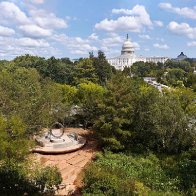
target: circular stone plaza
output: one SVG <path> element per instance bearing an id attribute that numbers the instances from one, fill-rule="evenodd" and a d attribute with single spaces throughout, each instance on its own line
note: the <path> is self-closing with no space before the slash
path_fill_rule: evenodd
<path id="1" fill-rule="evenodd" d="M 87 140 L 83 137 L 74 132 L 70 133 L 66 133 L 65 130 L 65 129 L 62 124 L 58 123 L 55 123 L 50 130 L 47 129 L 40 135 L 35 138 L 37 145 L 33 150 L 33 152 L 35 152 L 45 154 L 61 154 L 75 151 L 81 148 L 85 145 L 86 141 Z"/>

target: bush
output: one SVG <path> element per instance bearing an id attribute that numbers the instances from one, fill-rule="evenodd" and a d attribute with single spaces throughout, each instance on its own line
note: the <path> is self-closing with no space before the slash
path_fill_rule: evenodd
<path id="1" fill-rule="evenodd" d="M 132 179 L 128 177 L 126 177 L 126 173 L 125 172 L 118 169 L 114 171 L 112 168 L 108 167 L 103 167 L 101 168 L 96 165 L 93 165 L 87 170 L 86 175 L 84 180 L 85 186 L 86 184 L 85 189 L 83 193 L 88 195 L 89 193 L 93 194 L 106 195 L 133 195 L 136 193 L 147 193 L 148 189 L 143 185 L 143 183 L 135 181 Z"/>
<path id="2" fill-rule="evenodd" d="M 156 193 L 160 195 L 164 192 L 164 193 L 168 193 L 177 194 L 179 182 L 178 178 L 172 178 L 166 174 L 166 172 L 162 169 L 158 158 L 154 155 L 150 155 L 146 157 L 142 156 L 129 156 L 122 154 L 117 154 L 107 153 L 103 156 L 99 155 L 97 161 L 90 166 L 86 171 L 86 174 L 84 180 L 84 188 L 83 193 L 85 194 L 120 195 L 152 195 Z"/>
<path id="3" fill-rule="evenodd" d="M 23 170 L 23 167 L 13 163 L 8 164 L 4 164 L 4 162 L 0 167 L 0 195 L 13 195 L 13 193 L 17 196 L 23 195 L 25 193 L 32 194 L 30 195 L 38 194 L 39 189 L 35 185 L 32 181 L 28 179 Z"/>
<path id="4" fill-rule="evenodd" d="M 49 192 L 51 196 L 54 192 L 56 188 L 57 189 L 62 180 L 61 175 L 57 168 L 55 167 L 47 167 L 39 169 L 37 169 L 36 173 L 34 170 L 30 171 L 27 165 L 23 164 L 19 164 L 12 162 L 8 163 L 10 164 L 4 163 L 2 163 L 0 167 L 0 195 L 14 195 L 19 195 L 17 196 L 23 195 L 26 193 L 30 195 L 42 195 L 48 192 Z"/>
<path id="5" fill-rule="evenodd" d="M 36 172 L 35 181 L 36 181 L 36 185 L 40 188 L 41 192 L 47 191 L 52 192 L 54 192 L 55 188 L 58 188 L 58 186 L 62 181 L 61 173 L 59 171 L 57 167 L 51 167 L 47 166 L 47 167 L 40 169 Z"/>

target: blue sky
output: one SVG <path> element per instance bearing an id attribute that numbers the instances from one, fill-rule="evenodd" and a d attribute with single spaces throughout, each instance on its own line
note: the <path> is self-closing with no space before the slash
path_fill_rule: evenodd
<path id="1" fill-rule="evenodd" d="M 148 56 L 159 56 L 176 57 L 182 50 L 188 57 L 196 57 L 196 0 L 115 0 L 22 0 L 0 0 L 0 59 L 13 59 L 16 55 L 28 54 L 43 56 L 47 58 L 51 56 L 75 58 L 86 57 L 91 50 L 96 54 L 97 50 L 103 50 L 107 57 L 113 57 L 120 54 L 121 47 L 127 32 L 133 44 L 137 55 Z"/>

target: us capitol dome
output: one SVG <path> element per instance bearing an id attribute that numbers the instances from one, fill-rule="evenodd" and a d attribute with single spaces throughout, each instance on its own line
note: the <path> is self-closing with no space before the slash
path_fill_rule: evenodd
<path id="1" fill-rule="evenodd" d="M 121 54 L 122 55 L 124 55 L 129 54 L 127 55 L 133 54 L 134 56 L 134 47 L 130 40 L 129 41 L 128 35 L 127 33 L 127 38 L 122 47 Z"/>
<path id="2" fill-rule="evenodd" d="M 117 69 L 122 70 L 125 68 L 123 67 L 131 67 L 133 63 L 138 62 L 136 61 L 151 62 L 157 63 L 159 62 L 163 63 L 169 58 L 167 57 L 148 57 L 136 56 L 135 52 L 135 48 L 133 44 L 130 40 L 127 33 L 127 35 L 126 39 L 122 46 L 121 55 L 117 57 L 107 59 L 109 63 Z"/>

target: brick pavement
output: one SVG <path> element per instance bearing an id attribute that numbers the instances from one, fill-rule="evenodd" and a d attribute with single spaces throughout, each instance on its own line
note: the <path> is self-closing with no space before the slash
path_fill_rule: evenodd
<path id="1" fill-rule="evenodd" d="M 62 182 L 61 189 L 55 194 L 58 195 L 68 195 L 69 192 L 74 192 L 77 188 L 75 181 L 76 181 L 79 175 L 87 164 L 91 161 L 96 152 L 97 147 L 96 142 L 95 140 L 88 138 L 87 140 L 87 144 L 81 149 L 77 151 L 65 154 L 55 155 L 46 155 L 36 154 L 37 158 L 41 164 L 47 166 L 49 165 L 58 167 L 62 175 L 63 180 Z M 88 135 L 88 131 L 81 129 L 71 128 L 65 131 L 74 131 L 84 136 L 84 137 Z"/>

